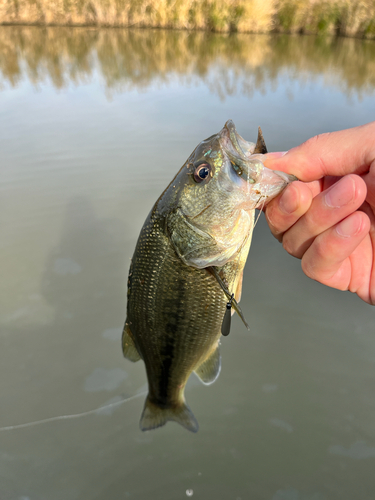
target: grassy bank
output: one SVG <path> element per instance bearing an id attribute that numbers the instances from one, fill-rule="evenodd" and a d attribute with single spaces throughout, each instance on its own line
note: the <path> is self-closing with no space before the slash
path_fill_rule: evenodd
<path id="1" fill-rule="evenodd" d="M 23 24 L 76 26 L 145 27 L 207 30 L 218 32 L 251 32 L 255 33 L 276 31 L 290 33 L 335 34 L 368 38 L 375 38 L 375 0 L 369 0 L 0 0 L 0 24 Z"/>

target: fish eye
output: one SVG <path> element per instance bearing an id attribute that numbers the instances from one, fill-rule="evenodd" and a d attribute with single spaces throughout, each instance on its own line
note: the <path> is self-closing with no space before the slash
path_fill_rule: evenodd
<path id="1" fill-rule="evenodd" d="M 205 180 L 209 176 L 211 172 L 211 168 L 210 164 L 206 163 L 201 163 L 203 164 L 198 165 L 195 170 L 193 175 L 196 182 L 199 183 Z"/>

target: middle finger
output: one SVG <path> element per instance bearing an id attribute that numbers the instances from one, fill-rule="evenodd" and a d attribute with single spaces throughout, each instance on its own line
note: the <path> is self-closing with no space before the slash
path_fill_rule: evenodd
<path id="1" fill-rule="evenodd" d="M 298 258 L 301 258 L 313 241 L 316 236 L 331 227 L 356 210 L 361 206 L 366 197 L 366 185 L 362 178 L 356 175 L 352 174 L 344 177 L 314 198 L 310 208 L 283 236 L 283 246 L 290 254 Z"/>

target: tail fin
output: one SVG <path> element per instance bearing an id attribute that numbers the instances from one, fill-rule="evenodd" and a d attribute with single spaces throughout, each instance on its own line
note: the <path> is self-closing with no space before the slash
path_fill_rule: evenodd
<path id="1" fill-rule="evenodd" d="M 140 421 L 140 427 L 142 431 L 151 430 L 163 426 L 169 421 L 175 421 L 190 431 L 197 432 L 199 427 L 194 415 L 183 400 L 179 406 L 172 408 L 161 408 L 150 401 L 147 396 L 144 408 Z"/>

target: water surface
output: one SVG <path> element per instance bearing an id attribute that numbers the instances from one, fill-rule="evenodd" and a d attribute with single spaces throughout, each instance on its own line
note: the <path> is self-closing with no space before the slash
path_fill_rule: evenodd
<path id="1" fill-rule="evenodd" d="M 127 270 L 140 228 L 155 200 L 198 143 L 219 130 L 230 117 L 247 140 L 256 139 L 257 126 L 261 124 L 269 150 L 286 150 L 317 133 L 355 126 L 374 119 L 375 75 L 375 41 L 259 35 L 222 36 L 191 32 L 1 27 L 0 32 L 0 367 L 1 427 L 62 415 L 75 414 L 131 398 L 129 402 L 78 418 L 53 421 L 36 426 L 0 432 L 0 499 L 60 500 L 124 498 L 164 500 L 177 498 L 295 500 L 372 499 L 375 458 L 375 359 L 374 308 L 362 303 L 356 296 L 326 288 L 304 277 L 299 262 L 286 254 L 270 234 L 262 218 L 256 229 L 245 274 L 242 307 L 251 326 L 250 334 L 236 317 L 230 336 L 222 341 L 223 367 L 218 381 L 208 388 L 191 376 L 186 397 L 201 426 L 197 436 L 172 423 L 154 432 L 140 433 L 138 423 L 143 404 L 146 379 L 142 362 L 133 364 L 123 359 L 119 341 L 125 316 Z"/>

